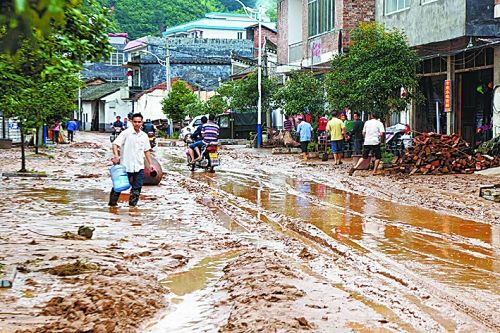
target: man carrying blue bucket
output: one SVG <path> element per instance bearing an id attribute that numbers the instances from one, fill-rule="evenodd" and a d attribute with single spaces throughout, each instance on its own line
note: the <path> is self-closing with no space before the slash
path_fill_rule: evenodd
<path id="1" fill-rule="evenodd" d="M 121 132 L 119 136 L 112 143 L 113 157 L 112 161 L 114 165 L 119 164 L 123 165 L 126 170 L 131 187 L 129 203 L 129 206 L 136 206 L 138 202 L 144 179 L 145 158 L 150 168 L 150 174 L 154 177 L 156 172 L 153 166 L 150 151 L 151 148 L 147 134 L 141 130 L 143 122 L 143 116 L 139 113 L 132 114 L 132 126 Z M 109 201 L 109 206 L 116 206 L 119 198 L 120 192 L 112 188 Z"/>

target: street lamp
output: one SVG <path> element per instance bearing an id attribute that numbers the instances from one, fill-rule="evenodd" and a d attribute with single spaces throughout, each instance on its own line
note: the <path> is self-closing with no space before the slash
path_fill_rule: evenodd
<path id="1" fill-rule="evenodd" d="M 259 6 L 257 10 L 250 8 L 246 6 L 239 0 L 235 0 L 241 5 L 245 12 L 248 17 L 255 18 L 250 14 L 257 14 L 258 26 L 258 87 L 257 122 L 257 148 L 260 148 L 262 143 L 262 127 L 261 123 L 262 121 L 261 116 L 262 112 L 262 70 L 261 66 L 262 62 L 262 45 L 261 41 L 262 29 L 261 25 L 262 21 L 262 6 Z"/>
<path id="2" fill-rule="evenodd" d="M 165 67 L 166 82 L 166 86 L 167 94 L 168 95 L 171 89 L 170 88 L 170 63 L 169 58 L 170 56 L 168 46 L 168 38 L 167 41 L 167 47 L 166 56 L 165 60 L 160 59 L 157 55 L 147 50 L 140 50 L 140 52 L 149 54 L 155 57 L 158 62 L 161 66 Z"/>
<path id="3" fill-rule="evenodd" d="M 167 96 L 169 95 L 171 90 L 170 79 L 170 55 L 168 42 L 168 38 L 166 38 L 166 55 L 165 60 L 161 60 L 157 55 L 147 50 L 140 50 L 140 52 L 146 53 L 151 55 L 154 56 L 160 65 L 165 67 L 166 91 Z M 169 126 L 170 130 L 169 133 L 173 133 L 173 124 L 169 119 Z"/>

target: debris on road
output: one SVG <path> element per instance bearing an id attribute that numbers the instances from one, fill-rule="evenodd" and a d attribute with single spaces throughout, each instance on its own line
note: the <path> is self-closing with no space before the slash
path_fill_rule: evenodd
<path id="1" fill-rule="evenodd" d="M 459 136 L 455 134 L 451 135 L 443 135 L 435 133 L 423 133 L 413 139 L 413 146 L 408 149 L 398 160 L 396 169 L 402 173 L 415 174 L 439 174 L 462 173 L 470 173 L 481 170 L 500 165 L 500 156 L 493 157 L 479 153 L 474 153 L 471 147 Z"/>
<path id="2" fill-rule="evenodd" d="M 0 288 L 10 288 L 13 286 L 14 280 L 17 274 L 17 270 L 15 266 L 8 266 L 0 264 Z"/>
<path id="3" fill-rule="evenodd" d="M 82 236 L 88 239 L 91 239 L 95 230 L 95 228 L 91 226 L 80 226 L 78 229 L 78 235 Z"/>
<path id="4" fill-rule="evenodd" d="M 66 276 L 77 275 L 92 272 L 98 270 L 99 266 L 95 264 L 78 260 L 73 263 L 69 263 L 60 265 L 47 269 L 48 273 L 58 276 Z"/>
<path id="5" fill-rule="evenodd" d="M 500 184 L 496 184 L 498 185 L 491 185 L 481 186 L 480 189 L 480 197 L 485 198 L 483 199 L 494 201 L 500 203 Z"/>

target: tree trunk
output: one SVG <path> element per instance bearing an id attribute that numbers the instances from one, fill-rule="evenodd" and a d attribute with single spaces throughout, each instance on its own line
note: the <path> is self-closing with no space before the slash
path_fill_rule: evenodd
<path id="1" fill-rule="evenodd" d="M 36 134 L 35 143 L 35 154 L 39 154 L 39 127 L 37 127 L 36 130 L 35 136 Z"/>
<path id="2" fill-rule="evenodd" d="M 21 143 L 21 157 L 22 163 L 21 170 L 18 171 L 20 172 L 27 172 L 26 167 L 25 148 L 25 138 L 22 125 L 20 125 Z"/>

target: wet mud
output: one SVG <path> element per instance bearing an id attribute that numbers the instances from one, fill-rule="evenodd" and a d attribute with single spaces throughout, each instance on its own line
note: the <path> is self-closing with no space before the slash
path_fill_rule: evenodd
<path id="1" fill-rule="evenodd" d="M 476 187 L 492 180 L 480 176 L 420 177 L 370 176 L 362 171 L 355 177 L 347 177 L 348 162 L 338 168 L 326 162 L 302 162 L 295 156 L 272 156 L 269 152 L 231 147 L 221 148 L 222 164 L 214 174 L 189 171 L 183 160 L 183 147 L 159 147 L 153 152 L 165 171 L 160 186 L 144 187 L 138 208 L 127 208 L 127 193 L 123 193 L 118 207 L 109 209 L 106 204 L 111 183 L 107 169 L 111 155 L 108 138 L 99 134 L 81 133 L 76 144 L 59 146 L 40 157 L 29 155 L 28 168 L 46 172 L 47 177 L 34 179 L 5 177 L 0 180 L 0 264 L 17 266 L 19 272 L 12 289 L 0 289 L 0 332 L 300 332 L 402 331 L 443 332 L 495 332 L 500 330 L 500 214 L 500 205 L 477 198 Z M 19 150 L 0 151 L 0 171 L 9 173 L 18 169 Z M 80 226 L 94 227 L 92 238 L 62 237 L 77 234 Z"/>

